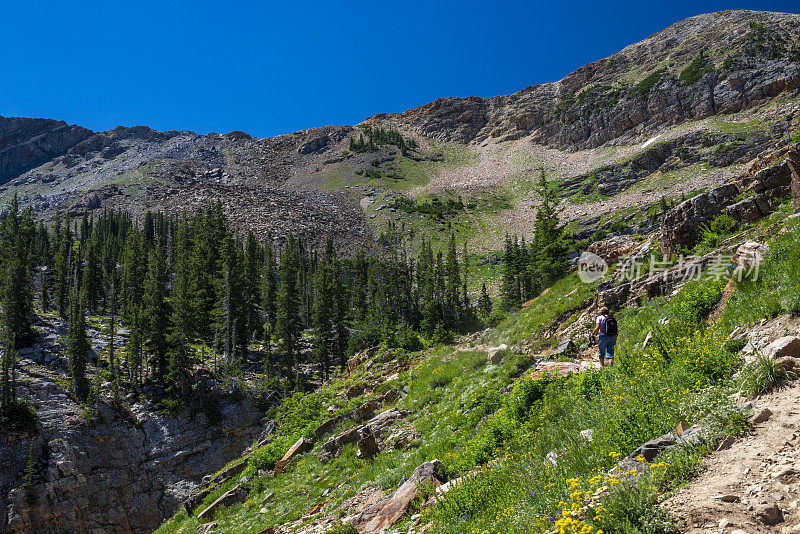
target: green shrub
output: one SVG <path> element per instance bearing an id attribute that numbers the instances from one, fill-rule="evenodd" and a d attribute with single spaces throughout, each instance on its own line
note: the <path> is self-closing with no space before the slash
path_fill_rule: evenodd
<path id="1" fill-rule="evenodd" d="M 546 375 L 536 378 L 532 378 L 529 376 L 524 377 L 515 384 L 510 395 L 506 401 L 511 414 L 516 420 L 521 421 L 526 420 L 529 410 L 533 407 L 535 403 L 543 398 L 546 390 L 554 382 L 562 382 L 561 378 Z"/>
<path id="2" fill-rule="evenodd" d="M 713 68 L 708 57 L 704 51 L 701 51 L 684 69 L 679 76 L 679 82 L 684 86 L 693 84 L 701 78 L 703 74 L 712 70 Z"/>
<path id="3" fill-rule="evenodd" d="M 724 240 L 732 234 L 736 227 L 736 222 L 733 218 L 726 214 L 721 214 L 708 224 L 701 226 L 702 238 L 698 246 L 699 252 L 704 252 L 712 250 L 719 246 Z"/>
<path id="4" fill-rule="evenodd" d="M 418 335 L 408 323 L 403 323 L 395 328 L 388 329 L 384 336 L 383 344 L 385 345 L 385 348 L 401 348 L 410 352 L 414 352 L 424 349 L 423 345 Z"/>
<path id="5" fill-rule="evenodd" d="M 661 79 L 666 73 L 666 68 L 661 68 L 654 71 L 635 86 L 631 91 L 631 93 L 636 93 L 643 96 L 647 95 L 650 91 Z"/>
<path id="6" fill-rule="evenodd" d="M 708 278 L 688 282 L 670 302 L 669 309 L 670 316 L 681 325 L 695 325 L 704 320 L 715 306 L 721 297 L 726 281 L 720 278 Z"/>
<path id="7" fill-rule="evenodd" d="M 266 444 L 254 451 L 250 457 L 248 465 L 248 470 L 254 473 L 262 469 L 266 470 L 273 469 L 277 461 L 281 459 L 287 450 L 292 446 L 299 436 L 287 436 L 278 437 L 271 442 Z"/>
<path id="8" fill-rule="evenodd" d="M 285 399 L 277 411 L 276 416 L 281 434 L 288 435 L 301 435 L 309 437 L 320 421 L 322 412 L 322 401 L 319 395 L 314 393 L 307 394 L 300 392 L 295 392 L 292 397 Z"/>

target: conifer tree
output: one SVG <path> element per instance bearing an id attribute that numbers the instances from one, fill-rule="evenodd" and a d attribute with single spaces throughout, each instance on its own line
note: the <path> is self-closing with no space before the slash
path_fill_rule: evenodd
<path id="1" fill-rule="evenodd" d="M 50 312 L 50 302 L 49 283 L 48 276 L 46 271 L 41 273 L 40 280 L 41 287 L 40 298 L 40 302 L 43 312 Z"/>
<path id="2" fill-rule="evenodd" d="M 451 232 L 448 244 L 445 279 L 445 307 L 447 311 L 448 319 L 448 326 L 451 328 L 458 326 L 458 322 L 461 318 L 461 303 L 460 299 L 461 281 L 459 270 L 459 263 L 457 258 L 455 238 L 454 234 Z"/>
<path id="3" fill-rule="evenodd" d="M 121 295 L 123 303 L 123 316 L 127 322 L 131 322 L 133 311 L 142 303 L 143 285 L 148 263 L 143 259 L 148 258 L 148 251 L 138 230 L 132 229 L 126 236 L 122 259 L 121 288 Z"/>
<path id="4" fill-rule="evenodd" d="M 197 215 L 191 224 L 195 242 L 193 248 L 191 269 L 194 274 L 192 294 L 192 307 L 195 316 L 193 320 L 197 336 L 210 342 L 213 337 L 215 325 L 214 311 L 217 307 L 224 269 L 225 256 L 222 252 L 227 235 L 227 223 L 223 212 L 221 203 L 217 203 Z"/>
<path id="5" fill-rule="evenodd" d="M 60 317 L 66 317 L 68 312 L 68 301 L 70 289 L 71 256 L 72 248 L 72 240 L 69 221 L 68 217 L 62 226 L 60 217 L 56 222 L 56 229 L 55 233 L 56 241 L 56 250 L 53 261 L 54 265 L 54 290 L 55 306 Z"/>
<path id="6" fill-rule="evenodd" d="M 213 315 L 221 336 L 221 345 L 228 363 L 238 353 L 245 357 L 246 351 L 247 338 L 245 313 L 246 307 L 246 297 L 243 293 L 245 288 L 241 249 L 236 244 L 231 236 L 225 242 L 222 255 L 223 259 L 222 272 L 216 284 L 217 300 Z"/>
<path id="7" fill-rule="evenodd" d="M 510 235 L 506 235 L 501 280 L 500 298 L 502 309 L 507 311 L 518 308 L 520 304 L 520 300 L 518 278 L 518 261 L 517 257 L 518 249 L 516 245 L 517 237 L 512 239 Z"/>
<path id="8" fill-rule="evenodd" d="M 272 234 L 269 232 L 265 245 L 265 257 L 263 267 L 263 273 L 261 277 L 261 308 L 265 321 L 265 330 L 267 345 L 269 345 L 269 336 L 275 330 L 276 324 L 276 309 L 277 287 L 277 280 L 275 274 L 275 262 L 272 244 Z"/>
<path id="9" fill-rule="evenodd" d="M 140 305 L 132 308 L 130 324 L 130 331 L 126 348 L 126 363 L 128 371 L 129 380 L 136 386 L 141 382 L 142 374 L 142 355 L 143 351 L 142 330 L 142 314 Z"/>
<path id="10" fill-rule="evenodd" d="M 173 261 L 174 277 L 171 296 L 172 320 L 174 327 L 179 333 L 178 338 L 189 341 L 196 330 L 193 323 L 194 318 L 193 307 L 192 291 L 195 286 L 194 281 L 196 273 L 192 268 L 191 259 L 191 230 L 186 222 L 182 222 L 178 225 L 173 242 L 173 248 L 175 252 Z"/>
<path id="11" fill-rule="evenodd" d="M 343 371 L 346 367 L 347 359 L 346 351 L 348 344 L 348 310 L 347 306 L 348 302 L 348 297 L 342 279 L 341 264 L 337 257 L 331 240 L 330 245 L 331 268 L 330 277 L 330 284 L 332 295 L 332 317 L 333 339 L 332 350 L 339 354 L 340 369 Z"/>
<path id="12" fill-rule="evenodd" d="M 109 285 L 107 298 L 108 306 L 109 318 L 107 335 L 109 340 L 108 347 L 108 367 L 111 374 L 113 387 L 114 399 L 117 400 L 119 391 L 119 372 L 115 349 L 116 322 L 117 316 L 117 282 L 115 273 L 112 269 L 109 279 Z"/>
<path id="13" fill-rule="evenodd" d="M 462 288 L 462 300 L 464 308 L 469 308 L 470 304 L 470 301 L 468 293 L 468 284 L 469 264 L 467 242 L 465 239 L 463 246 L 463 265 Z"/>
<path id="14" fill-rule="evenodd" d="M 312 320 L 312 325 L 314 329 L 314 341 L 313 345 L 314 355 L 322 369 L 323 379 L 327 380 L 330 372 L 332 348 L 332 315 L 335 297 L 332 282 L 331 262 L 332 246 L 326 246 L 325 253 L 315 272 L 315 299 Z"/>
<path id="15" fill-rule="evenodd" d="M 492 302 L 487 290 L 485 282 L 484 284 L 483 282 L 480 295 L 478 302 L 478 310 L 484 317 L 488 317 L 492 311 Z"/>
<path id="16" fill-rule="evenodd" d="M 76 287 L 71 291 L 70 300 L 67 336 L 67 349 L 69 368 L 75 395 L 81 401 L 86 401 L 89 391 L 89 384 L 85 374 L 89 345 L 86 334 L 85 299 L 85 293 Z"/>
<path id="17" fill-rule="evenodd" d="M 280 285 L 278 291 L 276 321 L 276 335 L 281 343 L 281 355 L 285 368 L 288 384 L 293 383 L 300 334 L 302 329 L 302 325 L 299 314 L 300 303 L 297 284 L 297 273 L 299 266 L 299 253 L 294 237 L 290 234 L 281 257 L 279 270 L 280 276 Z"/>
<path id="18" fill-rule="evenodd" d="M 246 326 L 244 330 L 245 338 L 249 340 L 253 337 L 260 339 L 263 334 L 263 323 L 260 319 L 259 312 L 261 307 L 260 260 L 260 252 L 258 243 L 251 230 L 247 236 L 244 254 L 244 269 L 245 285 L 244 289 L 245 307 L 244 313 Z"/>
<path id="19" fill-rule="evenodd" d="M 566 274 L 568 268 L 567 249 L 563 241 L 562 230 L 559 225 L 556 193 L 548 186 L 543 169 L 537 187 L 537 193 L 541 200 L 540 206 L 538 207 L 534 226 L 534 236 L 532 262 L 538 280 L 532 281 L 537 294 L 554 283 Z"/>
<path id="20" fill-rule="evenodd" d="M 144 303 L 144 340 L 154 378 L 157 382 L 163 382 L 167 372 L 167 340 L 169 313 L 166 297 L 166 289 L 167 273 L 163 246 L 159 244 L 149 252 L 148 269 L 145 282 Z"/>
<path id="21" fill-rule="evenodd" d="M 82 282 L 86 295 L 86 299 L 87 312 L 92 313 L 97 312 L 98 305 L 103 288 L 102 273 L 99 258 L 99 234 L 93 231 L 92 234 L 84 243 L 85 252 L 84 255 L 84 266 L 82 278 Z"/>
<path id="22" fill-rule="evenodd" d="M 32 276 L 29 262 L 28 237 L 24 228 L 32 226 L 30 214 L 20 215 L 16 193 L 7 206 L 8 211 L 0 228 L 0 243 L 5 254 L 3 261 L 4 270 L 2 304 L 2 325 L 13 350 L 33 337 L 33 330 L 30 320 L 33 310 L 33 299 Z"/>

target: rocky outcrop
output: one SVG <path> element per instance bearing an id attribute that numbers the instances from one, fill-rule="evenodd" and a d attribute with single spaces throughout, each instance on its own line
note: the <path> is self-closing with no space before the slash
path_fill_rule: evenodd
<path id="1" fill-rule="evenodd" d="M 73 402 L 55 380 L 32 374 L 26 376 L 21 393 L 27 397 L 39 413 L 39 428 L 34 434 L 0 433 L 0 463 L 5 467 L 0 477 L 0 531 L 9 533 L 114 532 L 151 532 L 167 517 L 173 514 L 207 473 L 212 473 L 239 455 L 260 434 L 262 414 L 252 406 L 222 399 L 220 406 L 221 422 L 212 425 L 203 413 L 192 416 L 187 412 L 173 418 L 149 411 L 143 404 L 133 404 L 128 413 L 102 405 L 103 423 L 88 428 L 77 421 L 82 408 Z M 26 487 L 22 487 L 23 472 L 32 465 L 35 475 Z"/>
<path id="2" fill-rule="evenodd" d="M 701 163 L 714 167 L 725 167 L 735 164 L 747 163 L 760 154 L 765 146 L 771 144 L 773 140 L 785 137 L 788 130 L 786 124 L 781 123 L 769 134 L 763 131 L 745 134 L 727 134 L 698 131 L 685 134 L 664 142 L 657 142 L 634 156 L 621 162 L 602 166 L 587 173 L 578 175 L 564 180 L 559 189 L 559 196 L 566 197 L 580 194 L 589 195 L 596 193 L 605 196 L 613 196 L 658 171 L 664 173 L 686 168 Z"/>
<path id="3" fill-rule="evenodd" d="M 357 443 L 368 435 L 373 436 L 376 440 L 382 437 L 388 430 L 392 426 L 403 418 L 403 413 L 395 408 L 380 413 L 371 418 L 367 423 L 359 426 L 351 427 L 343 431 L 338 435 L 323 443 L 320 454 L 320 460 L 324 462 L 338 456 L 343 448 L 349 444 Z M 371 447 L 373 444 L 364 442 L 364 447 Z M 379 447 L 377 440 L 374 446 Z"/>
<path id="4" fill-rule="evenodd" d="M 755 102 L 784 93 L 796 95 L 800 84 L 800 66 L 795 60 L 800 22 L 799 15 L 737 10 L 699 15 L 683 20 L 609 57 L 584 66 L 557 82 L 532 86 L 513 94 L 484 99 L 475 97 L 447 98 L 398 114 L 377 116 L 375 120 L 395 121 L 428 137 L 465 143 L 480 142 L 490 138 L 504 140 L 530 136 L 534 143 L 572 150 L 596 147 L 609 142 L 621 144 L 639 142 L 662 127 L 743 109 Z M 720 55 L 705 59 L 700 53 L 708 52 L 710 42 Z M 620 81 L 627 77 L 635 79 L 630 85 Z M 661 69 L 665 61 L 672 65 L 667 69 Z"/>
<path id="5" fill-rule="evenodd" d="M 93 132 L 85 128 L 50 119 L 35 119 L 15 117 L 0 117 L 0 185 L 35 167 L 43 164 L 52 159 L 63 155 L 70 149 L 91 136 Z"/>
<path id="6" fill-rule="evenodd" d="M 284 455 L 275 465 L 275 472 L 279 473 L 283 472 L 288 464 L 296 457 L 312 449 L 314 441 L 308 438 L 300 437 L 287 451 Z"/>
<path id="7" fill-rule="evenodd" d="M 404 483 L 387 498 L 367 508 L 352 519 L 353 526 L 362 534 L 377 534 L 400 520 L 420 493 L 420 489 L 427 485 L 433 490 L 442 484 L 445 479 L 443 465 L 438 459 L 420 465 Z"/>
<path id="8" fill-rule="evenodd" d="M 630 236 L 614 236 L 610 238 L 592 243 L 586 250 L 598 256 L 610 265 L 617 262 L 622 257 L 630 256 L 637 249 L 637 244 Z"/>
<path id="9" fill-rule="evenodd" d="M 723 213 L 730 215 L 738 223 L 751 223 L 771 213 L 779 203 L 790 195 L 793 181 L 792 161 L 800 155 L 800 147 L 796 143 L 783 152 L 785 156 L 778 164 L 760 169 L 751 175 L 748 173 L 731 182 L 722 185 L 708 192 L 703 193 L 685 201 L 666 213 L 662 221 L 659 242 L 662 252 L 666 256 L 670 256 L 680 247 L 691 248 L 700 240 L 704 226 Z"/>

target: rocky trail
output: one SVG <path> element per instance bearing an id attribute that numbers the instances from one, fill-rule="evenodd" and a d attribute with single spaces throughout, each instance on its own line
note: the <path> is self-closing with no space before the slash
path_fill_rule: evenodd
<path id="1" fill-rule="evenodd" d="M 800 510 L 797 503 L 800 498 L 800 428 L 797 423 L 800 412 L 800 385 L 794 382 L 754 401 L 755 421 L 767 419 L 755 424 L 751 433 L 734 441 L 729 447 L 716 451 L 703 464 L 704 472 L 662 505 L 681 524 L 681 531 L 689 534 L 704 533 L 728 533 L 733 534 L 769 532 L 793 533 L 800 532 Z"/>

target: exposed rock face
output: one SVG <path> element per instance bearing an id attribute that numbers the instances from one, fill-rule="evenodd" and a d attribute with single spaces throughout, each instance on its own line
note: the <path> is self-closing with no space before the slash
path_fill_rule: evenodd
<path id="1" fill-rule="evenodd" d="M 662 222 L 659 240 L 662 252 L 668 256 L 674 253 L 678 247 L 692 247 L 701 237 L 702 227 L 721 214 L 726 213 L 739 223 L 748 223 L 759 219 L 770 213 L 791 191 L 793 176 L 791 160 L 800 154 L 800 147 L 796 144 L 782 151 L 786 156 L 780 164 L 758 170 L 751 177 L 748 173 L 732 182 L 723 185 L 685 201 L 665 214 Z"/>
<path id="2" fill-rule="evenodd" d="M 221 405 L 222 422 L 210 427 L 204 414 L 169 417 L 147 412 L 141 405 L 135 404 L 131 413 L 124 417 L 103 406 L 104 423 L 91 427 L 80 426 L 75 420 L 81 408 L 69 399 L 59 384 L 48 378 L 29 377 L 31 385 L 22 389 L 39 413 L 40 427 L 36 435 L 0 433 L 0 462 L 4 467 L 0 479 L 0 531 L 12 533 L 111 532 L 151 532 L 167 517 L 174 513 L 204 476 L 215 471 L 240 454 L 259 435 L 261 413 L 250 406 L 224 401 Z M 21 488 L 21 481 L 31 440 L 35 441 L 33 449 L 37 458 L 37 479 L 31 488 Z"/>
<path id="3" fill-rule="evenodd" d="M 17 176 L 56 157 L 64 155 L 68 150 L 91 136 L 93 132 L 85 128 L 50 119 L 36 119 L 0 116 L 0 185 Z"/>
<path id="4" fill-rule="evenodd" d="M 750 161 L 762 152 L 764 147 L 787 134 L 786 124 L 780 122 L 769 135 L 764 133 L 745 136 L 736 134 L 713 133 L 702 131 L 692 132 L 664 142 L 658 142 L 627 160 L 603 166 L 588 173 L 569 178 L 562 183 L 559 193 L 563 198 L 578 194 L 589 195 L 596 192 L 604 196 L 613 196 L 658 171 L 663 173 L 685 168 L 702 162 L 710 167 L 726 167 L 733 164 L 741 164 Z"/>
<path id="5" fill-rule="evenodd" d="M 786 92 L 796 95 L 800 81 L 800 66 L 794 59 L 800 15 L 736 10 L 695 16 L 677 23 L 609 57 L 584 66 L 557 82 L 532 86 L 513 94 L 484 99 L 475 97 L 447 98 L 398 114 L 375 116 L 376 120 L 395 120 L 426 136 L 465 143 L 482 141 L 489 138 L 514 139 L 530 135 L 534 143 L 567 149 L 595 148 L 607 142 L 629 143 L 654 133 L 659 128 L 720 113 L 739 111 L 754 102 Z M 700 52 L 709 48 L 710 42 L 726 55 L 712 58 L 709 65 L 700 65 L 693 76 L 681 75 Z M 771 53 L 772 35 L 785 39 L 779 54 Z M 631 86 L 617 83 L 635 70 L 641 74 Z M 665 59 L 674 65 L 664 72 L 658 70 Z M 726 56 L 739 52 L 739 57 L 726 63 Z M 763 33 L 750 23 L 764 25 Z"/>
<path id="6" fill-rule="evenodd" d="M 600 257 L 610 265 L 617 262 L 621 257 L 631 255 L 638 245 L 628 236 L 615 236 L 610 238 L 592 243 L 587 249 L 588 252 L 595 254 Z"/>

